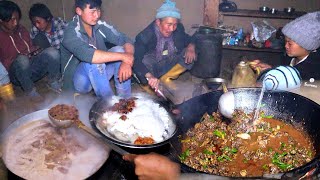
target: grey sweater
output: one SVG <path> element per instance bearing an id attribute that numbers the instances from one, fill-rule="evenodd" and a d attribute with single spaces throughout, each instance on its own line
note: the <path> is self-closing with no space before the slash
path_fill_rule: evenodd
<path id="1" fill-rule="evenodd" d="M 92 63 L 93 55 L 96 49 L 107 51 L 107 48 L 105 43 L 109 43 L 120 46 L 124 45 L 125 43 L 129 43 L 133 44 L 133 41 L 123 33 L 120 32 L 111 25 L 103 21 L 99 20 L 96 25 L 93 26 L 93 33 L 96 41 L 95 45 L 89 44 L 89 37 L 84 28 L 80 18 L 77 14 L 70 23 L 69 22 L 64 32 L 64 38 L 62 44 L 60 48 L 61 54 L 61 67 L 63 82 L 63 91 L 74 91 L 73 76 L 77 67 L 80 62 Z"/>

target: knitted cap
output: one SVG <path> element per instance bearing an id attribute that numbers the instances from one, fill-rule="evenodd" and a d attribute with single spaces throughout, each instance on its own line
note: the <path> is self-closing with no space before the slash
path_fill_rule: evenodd
<path id="1" fill-rule="evenodd" d="M 179 19 L 181 19 L 181 17 L 180 10 L 175 7 L 176 3 L 171 1 L 172 0 L 166 0 L 158 10 L 157 8 L 157 12 L 156 17 L 158 19 L 167 17 L 171 17 Z"/>
<path id="2" fill-rule="evenodd" d="M 291 39 L 299 45 L 305 49 L 310 51 L 316 49 L 320 47 L 320 11 L 316 11 L 318 12 L 309 13 L 298 18 L 292 21 L 283 27 L 282 31 L 284 35 Z"/>

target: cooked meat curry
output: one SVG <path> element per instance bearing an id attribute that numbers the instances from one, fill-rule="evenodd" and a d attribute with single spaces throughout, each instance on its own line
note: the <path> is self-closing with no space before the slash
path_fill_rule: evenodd
<path id="1" fill-rule="evenodd" d="M 311 140 L 304 131 L 292 125 L 276 119 L 271 116 L 265 116 L 263 112 L 253 128 L 248 125 L 249 120 L 252 119 L 252 114 L 246 114 L 238 110 L 235 116 L 235 120 L 228 124 L 222 118 L 220 114 L 215 112 L 211 115 L 205 114 L 200 122 L 190 129 L 181 140 L 182 146 L 182 152 L 180 156 L 181 162 L 197 170 L 216 175 L 236 177 L 256 177 L 265 174 L 274 174 L 288 171 L 303 165 L 312 160 L 316 154 Z"/>

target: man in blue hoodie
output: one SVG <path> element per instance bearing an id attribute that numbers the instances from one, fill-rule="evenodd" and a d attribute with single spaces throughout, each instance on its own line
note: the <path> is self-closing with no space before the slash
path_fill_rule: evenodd
<path id="1" fill-rule="evenodd" d="M 93 89 L 95 93 L 98 97 L 106 97 L 114 95 L 114 94 L 109 81 L 114 76 L 115 87 L 118 95 L 125 98 L 131 96 L 131 81 L 134 47 L 131 40 L 124 34 L 120 32 L 112 26 L 103 21 L 99 20 L 101 15 L 101 0 L 76 0 L 75 2 L 76 14 L 65 30 L 64 37 L 61 48 L 61 61 L 63 76 L 63 90 L 81 93 L 88 93 Z M 107 42 L 116 45 L 116 46 L 108 50 L 105 44 Z"/>

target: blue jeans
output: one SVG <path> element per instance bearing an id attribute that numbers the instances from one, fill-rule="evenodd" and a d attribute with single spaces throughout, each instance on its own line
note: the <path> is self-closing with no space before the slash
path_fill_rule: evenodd
<path id="1" fill-rule="evenodd" d="M 49 47 L 41 52 L 39 55 L 33 56 L 29 59 L 29 57 L 25 55 L 18 55 L 11 65 L 9 71 L 10 80 L 11 80 L 13 84 L 23 87 L 22 88 L 26 93 L 31 92 L 34 87 L 34 82 L 39 80 L 43 78 L 48 73 L 48 79 L 49 83 L 59 80 L 61 75 L 60 70 L 60 55 L 59 50 L 52 47 Z"/>
<path id="2" fill-rule="evenodd" d="M 113 76 L 117 95 L 122 97 L 127 98 L 131 96 L 131 78 L 121 83 L 119 82 L 118 75 L 119 69 L 122 61 L 115 61 L 117 62 L 112 62 L 100 64 L 93 64 L 82 62 L 78 65 L 75 73 L 73 77 L 73 81 L 76 92 L 83 93 L 88 93 L 93 89 L 95 93 L 98 97 L 109 97 L 114 95 L 113 91 L 110 84 L 110 80 Z M 117 46 L 108 50 L 111 52 L 124 52 L 123 47 Z"/>

